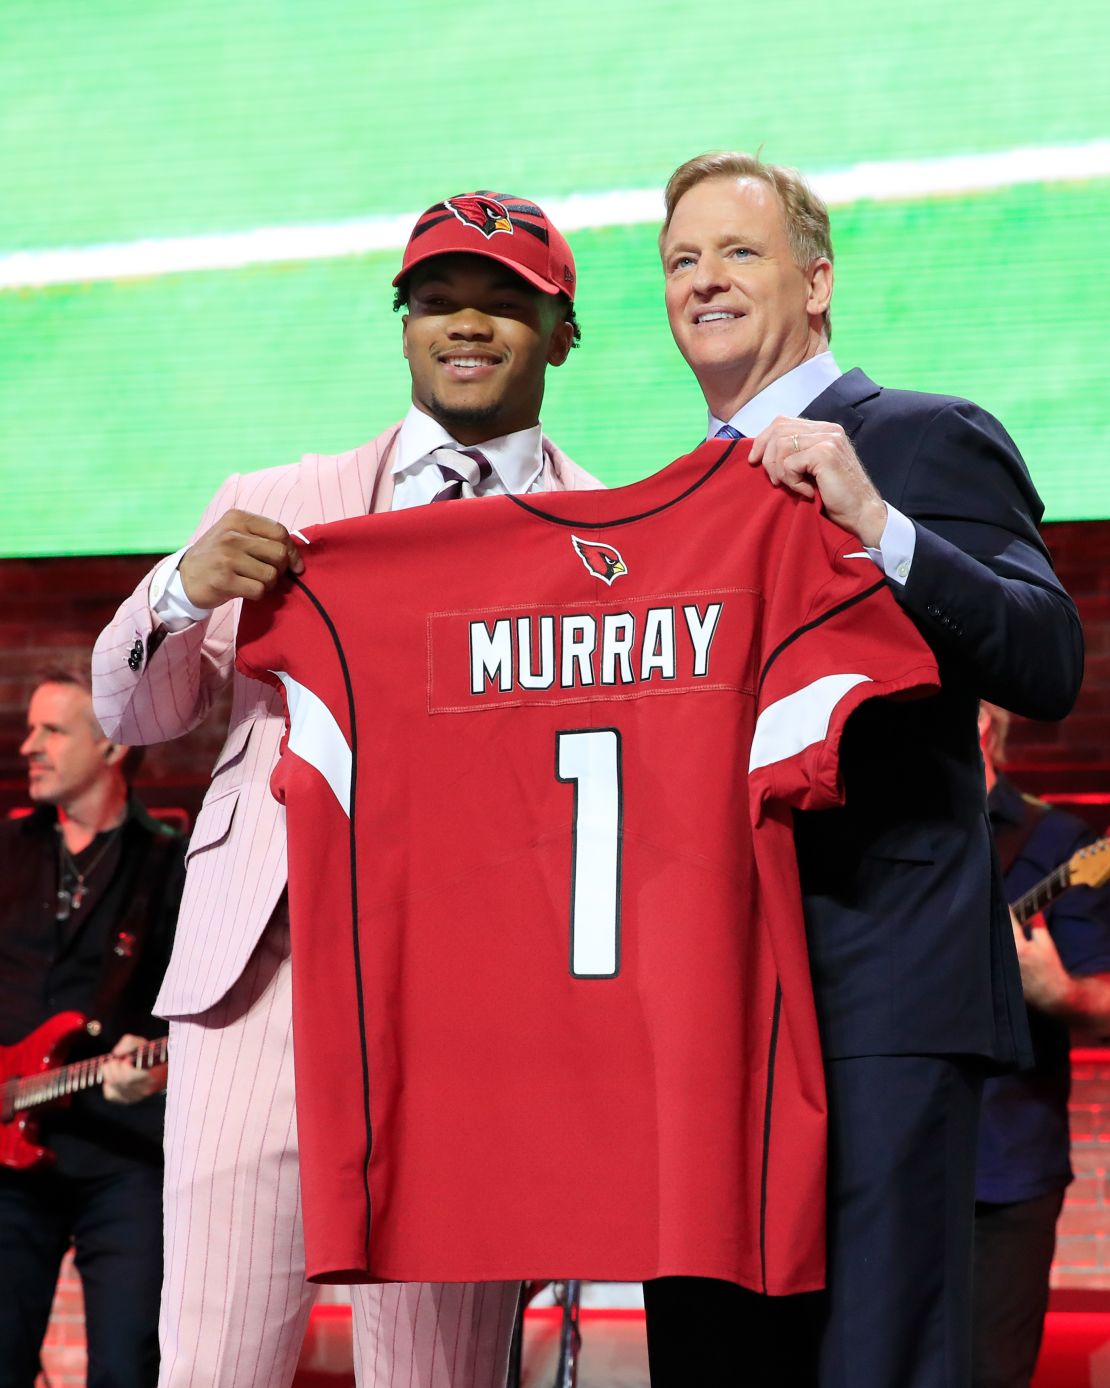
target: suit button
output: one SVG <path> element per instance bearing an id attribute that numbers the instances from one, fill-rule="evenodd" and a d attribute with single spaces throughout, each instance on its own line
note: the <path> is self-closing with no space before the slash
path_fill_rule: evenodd
<path id="1" fill-rule="evenodd" d="M 134 643 L 129 654 L 127 664 L 132 671 L 137 671 L 142 667 L 144 650 L 142 641 L 137 638 Z"/>

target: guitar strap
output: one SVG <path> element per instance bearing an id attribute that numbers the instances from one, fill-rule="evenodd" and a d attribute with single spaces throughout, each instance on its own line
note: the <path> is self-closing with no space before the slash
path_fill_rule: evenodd
<path id="1" fill-rule="evenodd" d="M 1039 800 L 1023 795 L 1023 819 L 1017 824 L 1007 823 L 996 829 L 994 836 L 1003 876 L 1008 872 L 1048 811 L 1049 806 Z"/>

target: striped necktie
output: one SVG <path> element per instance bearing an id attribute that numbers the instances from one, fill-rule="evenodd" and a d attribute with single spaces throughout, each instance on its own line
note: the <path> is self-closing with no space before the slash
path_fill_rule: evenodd
<path id="1" fill-rule="evenodd" d="M 743 433 L 730 424 L 727 423 L 720 426 L 713 437 L 719 439 L 740 439 L 746 437 Z"/>
<path id="2" fill-rule="evenodd" d="M 492 474 L 492 466 L 484 454 L 474 448 L 464 450 L 447 447 L 434 449 L 431 455 L 443 477 L 445 486 L 431 498 L 432 503 L 476 496 L 477 488 Z"/>

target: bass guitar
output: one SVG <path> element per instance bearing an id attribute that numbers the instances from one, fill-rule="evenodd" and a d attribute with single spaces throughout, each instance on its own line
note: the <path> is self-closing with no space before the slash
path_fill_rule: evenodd
<path id="1" fill-rule="evenodd" d="M 38 1142 L 38 1125 L 33 1111 L 62 1101 L 77 1092 L 99 1085 L 110 1053 L 67 1064 L 60 1063 L 78 1035 L 99 1035 L 100 1024 L 73 1010 L 55 1015 L 17 1044 L 0 1047 L 0 1166 L 23 1171 L 53 1161 L 53 1154 Z M 128 1056 L 135 1068 L 145 1070 L 167 1062 L 168 1038 L 162 1037 L 146 1043 Z"/>

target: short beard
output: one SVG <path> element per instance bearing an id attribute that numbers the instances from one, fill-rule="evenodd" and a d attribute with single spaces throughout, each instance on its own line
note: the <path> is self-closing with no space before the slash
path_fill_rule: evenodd
<path id="1" fill-rule="evenodd" d="M 448 406 L 433 393 L 427 401 L 428 412 L 451 433 L 461 427 L 469 431 L 493 422 L 498 418 L 501 408 L 501 401 L 473 408 Z"/>

